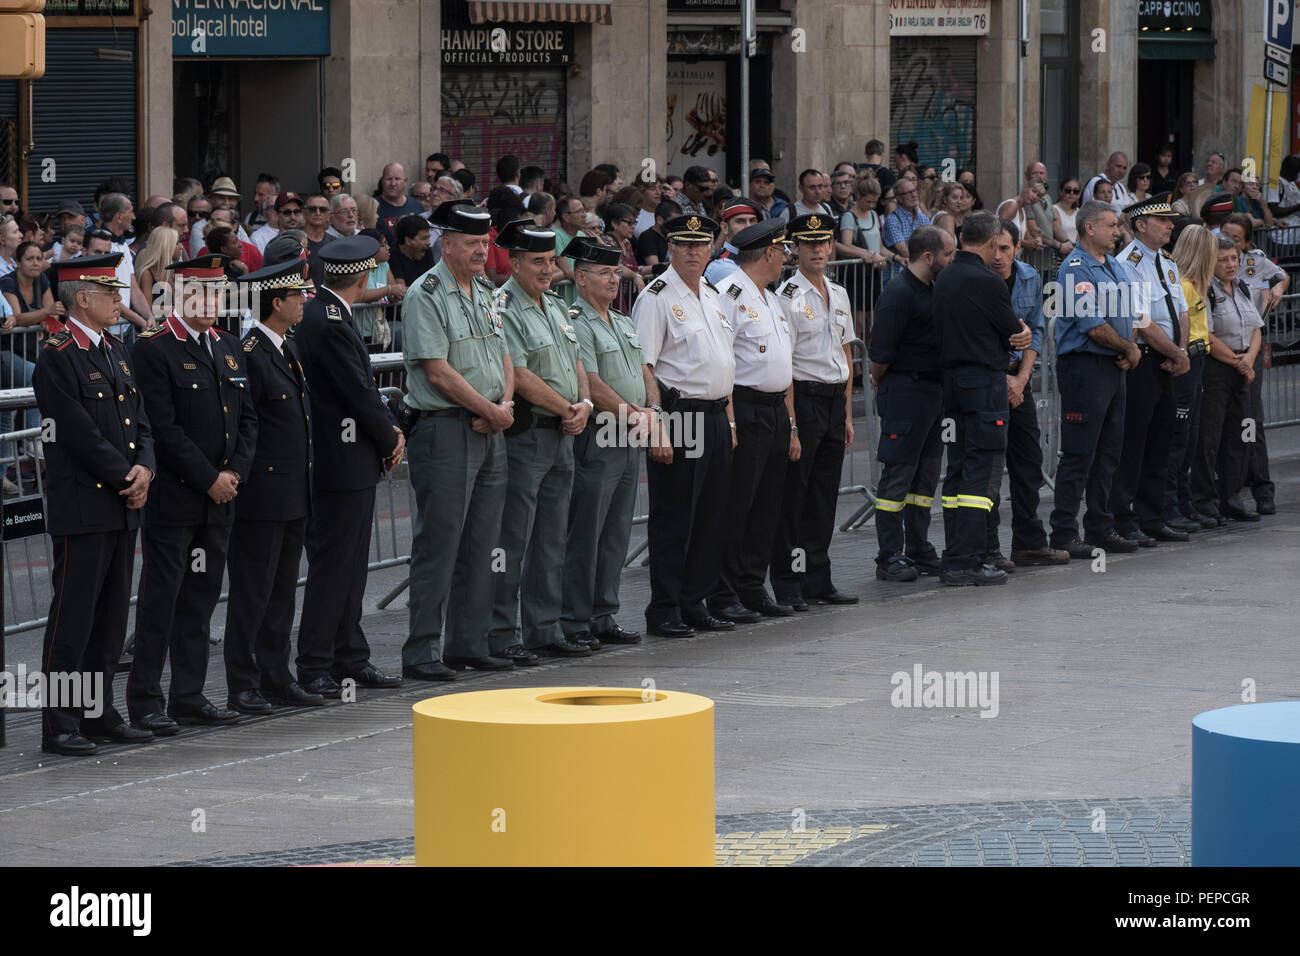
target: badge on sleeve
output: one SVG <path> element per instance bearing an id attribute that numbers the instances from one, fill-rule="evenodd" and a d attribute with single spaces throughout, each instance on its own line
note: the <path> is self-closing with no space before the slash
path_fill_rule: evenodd
<path id="1" fill-rule="evenodd" d="M 1093 286 L 1090 282 L 1082 281 L 1076 283 L 1074 287 L 1074 293 L 1080 295 L 1089 293 L 1093 291 Z"/>

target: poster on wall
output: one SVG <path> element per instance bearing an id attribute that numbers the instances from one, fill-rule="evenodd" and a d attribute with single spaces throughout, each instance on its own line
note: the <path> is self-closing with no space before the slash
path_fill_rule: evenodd
<path id="1" fill-rule="evenodd" d="M 666 129 L 668 172 L 679 175 L 690 166 L 698 165 L 715 170 L 721 180 L 726 178 L 726 69 L 724 61 L 702 61 L 683 63 L 669 61 L 667 75 L 667 124 Z"/>

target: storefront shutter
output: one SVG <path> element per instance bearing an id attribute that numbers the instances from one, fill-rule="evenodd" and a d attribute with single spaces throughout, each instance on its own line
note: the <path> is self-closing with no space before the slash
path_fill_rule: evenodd
<path id="1" fill-rule="evenodd" d="M 891 87 L 890 100 L 890 147 L 915 141 L 920 162 L 942 171 L 946 158 L 955 161 L 953 173 L 962 168 L 974 169 L 977 37 L 923 37 L 906 36 L 890 38 Z"/>
<path id="2" fill-rule="evenodd" d="M 539 165 L 557 182 L 565 180 L 566 108 L 564 69 L 503 70 L 497 69 L 458 70 L 443 68 L 441 93 L 442 119 L 441 151 L 461 160 L 475 176 L 479 196 L 483 196 L 496 182 L 495 163 L 502 155 L 513 154 L 525 165 Z"/>

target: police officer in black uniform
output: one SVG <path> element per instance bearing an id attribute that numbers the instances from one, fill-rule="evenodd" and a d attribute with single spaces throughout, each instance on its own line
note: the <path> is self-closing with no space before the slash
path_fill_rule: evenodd
<path id="1" fill-rule="evenodd" d="M 1000 463 L 1006 447 L 1009 413 L 1006 381 L 1007 347 L 1022 349 L 1032 344 L 1032 331 L 1015 317 L 1006 283 L 989 268 L 1002 227 L 997 216 L 986 211 L 969 215 L 963 223 L 961 249 L 935 282 L 932 307 L 944 384 L 944 413 L 955 420 L 955 440 L 948 448 L 949 467 L 943 483 L 945 549 L 941 561 L 941 581 L 956 586 L 1006 583 L 1006 572 L 984 563 L 987 516 L 994 504 L 993 480 L 1000 477 Z"/>
<path id="2" fill-rule="evenodd" d="M 102 699 L 93 703 L 97 716 L 46 700 L 42 723 L 42 750 L 51 753 L 82 756 L 97 751 L 92 737 L 121 742 L 151 741 L 152 732 L 128 726 L 111 702 L 114 670 L 125 639 L 136 531 L 156 466 L 150 430 L 126 347 L 105 331 L 116 323 L 119 282 L 114 274 L 122 253 L 56 263 L 61 300 L 67 310 L 66 330 L 47 339 L 32 374 L 35 396 L 46 422 L 46 526 L 53 543 L 53 580 L 57 583 L 47 621 L 42 658 L 47 675 L 74 672 L 102 674 Z"/>
<path id="3" fill-rule="evenodd" d="M 299 681 L 306 691 L 332 698 L 341 697 L 340 679 L 352 679 L 362 686 L 375 688 L 399 686 L 401 678 L 384 674 L 370 662 L 370 649 L 360 625 L 377 481 L 401 461 L 406 442 L 374 383 L 365 342 L 351 321 L 351 305 L 364 289 L 379 245 L 373 238 L 361 236 L 335 240 L 318 251 L 324 278 L 295 333 L 295 344 L 307 381 L 311 383 L 314 419 L 313 507 L 305 538 L 309 564 L 296 663 Z"/>
<path id="4" fill-rule="evenodd" d="M 308 284 L 298 263 L 290 261 L 245 274 L 236 280 L 252 293 L 259 320 L 242 340 L 250 391 L 258 415 L 258 441 L 250 471 L 235 502 L 235 520 L 229 547 L 228 571 L 230 586 L 224 646 L 229 708 L 250 715 L 271 713 L 272 705 L 323 706 L 325 697 L 304 691 L 290 670 L 290 640 L 295 609 L 298 572 L 311 505 L 312 446 L 309 389 L 288 332 L 302 320 Z"/>
<path id="5" fill-rule="evenodd" d="M 209 655 L 206 629 L 220 594 L 235 498 L 251 464 L 257 436 L 256 414 L 249 394 L 243 354 L 233 336 L 218 333 L 214 327 L 220 307 L 218 296 L 225 284 L 225 255 L 206 255 L 202 258 L 171 265 L 183 291 L 174 313 L 162 326 L 139 335 L 133 355 L 154 438 L 159 469 L 144 514 L 143 563 L 138 596 L 135 656 L 126 687 L 132 723 L 157 735 L 176 734 L 180 722 L 214 724 L 237 719 L 238 713 L 214 706 L 203 694 Z M 161 687 L 162 670 L 169 651 L 173 662 L 166 715 Z"/>
<path id="6" fill-rule="evenodd" d="M 882 421 L 878 455 L 882 468 L 875 504 L 878 547 L 876 578 L 896 582 L 915 581 L 921 573 L 939 575 L 940 559 L 928 537 L 933 499 L 939 480 L 943 454 L 942 435 L 943 389 L 936 335 L 932 319 L 933 280 L 950 263 L 957 249 L 950 233 L 932 226 L 921 226 L 908 239 L 909 266 L 884 288 L 875 306 L 868 356 L 870 382 L 877 388 L 876 405 Z"/>

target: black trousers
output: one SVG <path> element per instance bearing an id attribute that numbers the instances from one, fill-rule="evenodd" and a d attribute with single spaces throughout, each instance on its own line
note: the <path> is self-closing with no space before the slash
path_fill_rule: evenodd
<path id="1" fill-rule="evenodd" d="M 302 683 L 329 675 L 341 676 L 358 670 L 369 661 L 370 651 L 361 624 L 375 496 L 373 487 L 357 491 L 316 491 L 313 496 L 313 514 L 306 527 L 306 549 L 309 563 L 296 660 L 298 679 Z"/>
<path id="2" fill-rule="evenodd" d="M 708 602 L 716 611 L 738 601 L 749 606 L 762 602 L 773 540 L 780 520 L 782 497 L 790 450 L 790 419 L 783 400 L 765 403 L 745 397 L 738 389 L 732 396 L 738 443 L 734 450 L 728 507 L 727 540 L 718 587 Z"/>
<path id="3" fill-rule="evenodd" d="M 1249 487 L 1256 502 L 1273 502 L 1275 495 L 1275 486 L 1271 479 L 1264 421 L 1265 411 L 1262 400 L 1262 389 L 1264 370 L 1264 350 L 1262 346 L 1257 355 L 1253 368 L 1255 375 L 1254 381 L 1249 385 L 1250 415 L 1256 420 L 1255 441 L 1248 450 L 1246 473 L 1244 483 Z"/>
<path id="4" fill-rule="evenodd" d="M 1115 356 L 1086 352 L 1074 352 L 1058 357 L 1057 368 L 1061 397 L 1060 445 L 1061 455 L 1056 474 L 1055 505 L 1050 517 L 1052 546 L 1062 548 L 1080 536 L 1077 520 L 1078 509 L 1086 489 L 1087 505 L 1083 522 L 1085 541 L 1100 541 L 1115 530 L 1114 516 L 1110 509 L 1110 496 L 1113 477 L 1122 452 L 1126 398 L 1126 376 L 1115 363 Z"/>
<path id="5" fill-rule="evenodd" d="M 788 466 L 783 491 L 780 523 L 774 540 L 770 570 L 771 583 L 777 602 L 788 603 L 796 597 L 809 598 L 828 593 L 833 587 L 828 549 L 835 527 L 835 517 L 845 449 L 845 409 L 844 386 L 837 386 L 835 395 L 813 395 L 799 388 L 796 382 L 793 403 L 800 432 L 801 460 Z"/>
<path id="6" fill-rule="evenodd" d="M 1113 480 L 1111 498 L 1117 531 L 1122 535 L 1162 525 L 1164 521 L 1164 505 L 1170 446 L 1177 408 L 1173 375 L 1158 368 L 1164 357 L 1147 346 L 1138 365 L 1126 373 L 1126 406 L 1123 443 L 1119 466 Z"/>
<path id="7" fill-rule="evenodd" d="M 673 447 L 673 463 L 665 464 L 647 460 L 647 481 L 650 505 L 647 529 L 650 564 L 651 600 L 644 614 L 650 627 L 701 617 L 706 613 L 705 599 L 716 589 L 726 540 L 726 525 L 732 461 L 731 430 L 724 410 L 699 412 L 682 409 L 680 418 L 669 418 Z M 690 415 L 698 448 L 683 447 L 684 432 L 681 423 Z"/>
<path id="8" fill-rule="evenodd" d="M 978 567 L 982 562 L 986 547 L 988 514 L 993 508 L 1007 441 L 1008 402 L 1005 371 L 972 366 L 944 369 L 944 410 L 955 424 L 955 438 L 948 451 L 948 467 L 942 490 L 945 537 L 941 566 L 945 571 Z"/>
<path id="9" fill-rule="evenodd" d="M 1243 485 L 1247 466 L 1247 449 L 1241 438 L 1250 407 L 1249 391 L 1245 378 L 1231 367 L 1214 359 L 1208 359 L 1205 365 L 1201 425 L 1196 457 L 1191 473 L 1191 488 L 1193 505 L 1199 513 L 1217 516 L 1227 499 L 1238 494 Z M 1256 422 L 1255 433 L 1258 438 L 1259 428 Z"/>
<path id="10" fill-rule="evenodd" d="M 1202 353 L 1189 358 L 1189 372 L 1174 379 L 1175 416 L 1170 435 L 1169 460 L 1165 483 L 1164 516 L 1168 521 L 1182 516 L 1191 517 L 1195 512 L 1191 499 L 1190 474 L 1198 446 L 1204 369 L 1207 358 Z"/>
<path id="11" fill-rule="evenodd" d="M 886 562 L 894 555 L 903 554 L 929 562 L 937 560 L 937 554 L 928 539 L 932 506 L 940 475 L 943 454 L 942 433 L 943 389 L 941 381 L 927 380 L 908 372 L 888 372 L 877 388 L 876 405 L 881 418 L 881 432 L 877 454 L 882 470 L 876 493 L 876 528 L 878 543 L 878 563 Z"/>
<path id="12" fill-rule="evenodd" d="M 47 677 L 54 673 L 91 675 L 93 693 L 102 694 L 93 709 L 101 711 L 98 716 L 88 716 L 86 707 L 49 706 L 70 701 L 43 701 L 42 732 L 44 739 L 76 731 L 111 730 L 123 721 L 113 704 L 113 677 L 125 639 L 136 531 L 123 531 L 53 537 L 53 579 L 55 586 L 44 636 L 43 669 Z M 47 692 L 55 687 L 53 680 L 47 686 Z"/>
<path id="13" fill-rule="evenodd" d="M 228 565 L 229 589 L 224 646 L 224 655 L 228 689 L 231 696 L 247 690 L 283 691 L 294 679 L 290 666 L 291 633 L 295 611 L 297 581 L 307 517 L 285 522 L 236 520 L 230 540 Z"/>
<path id="14" fill-rule="evenodd" d="M 220 595 L 231 528 L 227 525 L 206 524 L 190 527 L 147 525 L 142 532 L 143 560 L 137 603 L 135 653 L 127 684 L 127 704 L 133 720 L 165 709 L 160 680 L 169 652 L 171 660 L 171 678 L 167 700 L 168 707 L 198 708 L 209 702 L 203 693 L 209 657 L 208 624 Z"/>
<path id="15" fill-rule="evenodd" d="M 1043 476 L 1043 459 L 1041 436 L 1031 384 L 1026 381 L 1021 404 L 1008 410 L 1008 428 L 1005 460 L 1012 510 L 1011 551 L 1043 549 L 1048 545 L 1047 533 L 1038 512 Z M 993 483 L 993 506 L 988 515 L 986 526 L 986 549 L 990 552 L 1000 551 L 999 529 L 1000 523 L 1000 474 Z"/>

